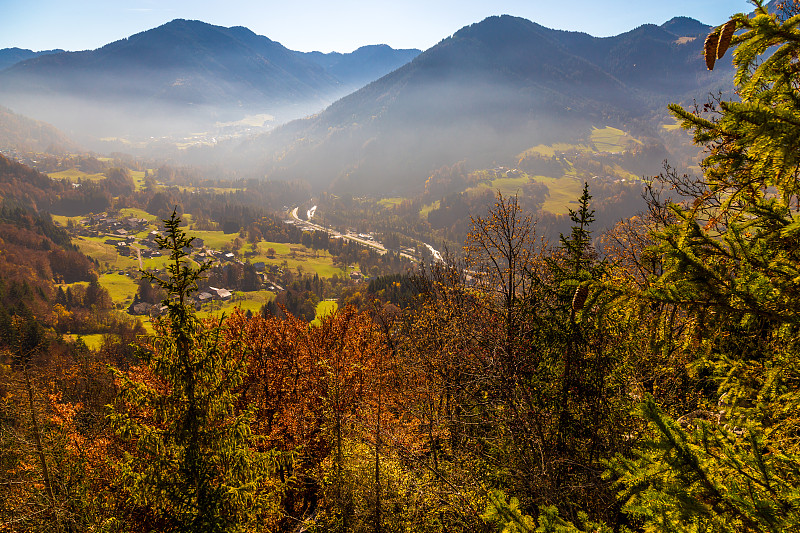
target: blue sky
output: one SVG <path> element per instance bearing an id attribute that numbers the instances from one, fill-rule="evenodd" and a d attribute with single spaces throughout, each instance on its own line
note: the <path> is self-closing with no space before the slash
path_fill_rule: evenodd
<path id="1" fill-rule="evenodd" d="M 669 0 L 665 1 L 599 0 L 421 0 L 388 1 L 380 0 L 0 0 L 0 48 L 18 47 L 36 50 L 59 48 L 70 50 L 94 49 L 108 43 L 160 25 L 176 18 L 195 19 L 222 26 L 245 26 L 294 50 L 309 51 L 313 50 L 349 52 L 361 45 L 384 43 L 396 48 L 428 48 L 464 26 L 481 20 L 490 15 L 509 14 L 526 18 L 552 28 L 586 32 L 596 36 L 616 35 L 645 23 L 662 23 L 674 16 L 686 15 L 708 24 L 721 24 L 732 13 L 752 10 L 752 6 L 744 0 Z"/>

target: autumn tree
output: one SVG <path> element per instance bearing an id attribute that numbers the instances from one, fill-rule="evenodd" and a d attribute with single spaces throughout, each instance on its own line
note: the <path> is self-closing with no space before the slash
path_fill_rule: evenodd
<path id="1" fill-rule="evenodd" d="M 377 322 L 378 315 L 348 306 L 322 317 L 313 327 L 289 314 L 283 318 L 258 316 L 249 319 L 240 313 L 231 317 L 229 324 L 233 331 L 242 331 L 244 343 L 253 349 L 247 356 L 248 376 L 241 388 L 240 401 L 254 408 L 254 432 L 263 438 L 264 443 L 293 454 L 291 464 L 278 466 L 278 473 L 286 482 L 280 504 L 282 519 L 275 523 L 274 530 L 294 530 L 299 523 L 315 522 L 324 531 L 373 531 L 406 521 L 401 508 L 403 496 L 393 485 L 399 478 L 396 467 L 399 461 L 394 445 L 405 443 L 403 426 L 396 417 L 405 408 L 399 393 L 404 384 L 398 380 L 394 354 L 386 340 L 390 322 Z"/>
<path id="2" fill-rule="evenodd" d="M 501 390 L 489 393 L 495 398 L 486 415 L 492 422 L 491 439 L 485 438 L 486 452 L 493 464 L 492 484 L 519 498 L 521 508 L 535 515 L 539 507 L 555 505 L 572 519 L 580 509 L 586 509 L 595 517 L 610 518 L 615 516 L 617 507 L 611 485 L 602 479 L 602 461 L 625 447 L 623 435 L 631 426 L 625 389 L 624 352 L 619 345 L 621 333 L 614 317 L 609 316 L 609 295 L 602 289 L 607 273 L 605 262 L 599 259 L 592 243 L 592 223 L 594 218 L 589 191 L 585 184 L 577 209 L 568 211 L 573 225 L 569 234 L 562 235 L 556 247 L 527 251 L 526 268 L 515 292 L 514 310 L 517 327 L 514 334 L 514 365 L 511 379 L 500 380 Z M 514 227 L 514 222 L 505 221 L 499 227 Z"/>
<path id="3" fill-rule="evenodd" d="M 530 216 L 523 213 L 517 195 L 507 199 L 498 190 L 494 207 L 490 209 L 487 215 L 471 217 L 471 226 L 464 248 L 466 268 L 476 280 L 480 289 L 496 299 L 496 308 L 504 325 L 503 340 L 499 343 L 503 348 L 503 372 L 511 379 L 518 364 L 515 353 L 515 342 L 519 341 L 521 325 L 518 303 L 521 297 L 527 292 L 530 281 L 528 274 L 534 261 L 535 229 Z"/>

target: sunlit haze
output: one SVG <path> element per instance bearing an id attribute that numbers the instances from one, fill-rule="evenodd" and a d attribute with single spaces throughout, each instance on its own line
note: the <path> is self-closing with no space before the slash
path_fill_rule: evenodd
<path id="1" fill-rule="evenodd" d="M 585 32 L 595 36 L 616 35 L 646 23 L 660 24 L 677 15 L 689 16 L 711 25 L 721 24 L 730 14 L 750 10 L 752 6 L 743 0 L 676 0 L 665 2 L 635 2 L 623 0 L 555 2 L 542 0 L 459 0 L 390 2 L 373 0 L 348 0 L 333 2 L 320 0 L 284 1 L 229 0 L 225 2 L 205 0 L 79 0 L 71 2 L 60 0 L 4 0 L 0 25 L 0 49 L 16 47 L 38 51 L 57 48 L 74 51 L 98 48 L 106 44 L 161 25 L 176 18 L 194 19 L 222 26 L 244 26 L 293 50 L 349 52 L 362 45 L 383 43 L 393 47 L 427 49 L 465 25 L 477 22 L 490 15 L 507 14 L 523 17 L 551 28 Z"/>

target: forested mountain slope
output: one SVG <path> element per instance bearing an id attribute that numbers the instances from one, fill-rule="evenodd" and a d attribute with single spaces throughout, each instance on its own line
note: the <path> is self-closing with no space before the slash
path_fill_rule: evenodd
<path id="1" fill-rule="evenodd" d="M 683 101 L 687 96 L 703 98 L 708 90 L 732 78 L 732 68 L 721 61 L 718 69 L 709 74 L 702 59 L 702 25 L 688 20 L 671 21 L 662 26 L 646 25 L 616 37 L 597 38 L 584 34 L 552 30 L 522 18 L 492 17 L 462 29 L 425 52 L 405 66 L 337 102 L 317 116 L 294 122 L 238 147 L 224 146 L 210 156 L 243 163 L 243 169 L 277 178 L 304 178 L 317 187 L 384 193 L 414 191 L 436 169 L 465 159 L 472 168 L 482 168 L 510 158 L 531 146 L 578 138 L 595 125 L 624 125 L 642 135 L 655 137 L 658 124 L 652 123 L 652 114 L 670 101 Z"/>

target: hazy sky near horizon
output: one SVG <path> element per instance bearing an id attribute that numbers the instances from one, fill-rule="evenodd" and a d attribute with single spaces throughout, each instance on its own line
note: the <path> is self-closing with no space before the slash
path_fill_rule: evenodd
<path id="1" fill-rule="evenodd" d="M 574 0 L 563 2 L 547 0 L 320 0 L 227 0 L 222 2 L 209 0 L 0 0 L 0 49 L 16 47 L 38 51 L 59 48 L 72 51 L 94 49 L 109 43 L 158 26 L 177 18 L 194 19 L 221 26 L 244 26 L 293 50 L 349 52 L 360 46 L 370 44 L 387 44 L 395 48 L 412 48 L 427 49 L 464 26 L 493 15 L 508 14 L 523 17 L 551 28 L 585 32 L 595 36 L 617 35 L 646 23 L 660 24 L 675 16 L 688 16 L 710 25 L 722 24 L 733 13 L 751 11 L 752 7 L 746 0 L 670 0 L 659 2 L 623 0 Z"/>

